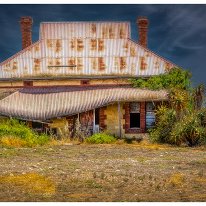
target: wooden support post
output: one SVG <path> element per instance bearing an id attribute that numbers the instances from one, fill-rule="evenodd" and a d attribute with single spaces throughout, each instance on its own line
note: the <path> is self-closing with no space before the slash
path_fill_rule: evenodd
<path id="1" fill-rule="evenodd" d="M 96 133 L 95 128 L 95 109 L 93 109 L 93 134 L 95 134 Z"/>
<path id="2" fill-rule="evenodd" d="M 122 138 L 122 134 L 121 125 L 121 113 L 120 102 L 118 102 L 118 116 L 119 130 L 119 137 Z"/>

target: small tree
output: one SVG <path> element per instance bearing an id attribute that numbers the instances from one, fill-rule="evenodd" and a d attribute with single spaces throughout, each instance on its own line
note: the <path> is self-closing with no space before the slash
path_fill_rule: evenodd
<path id="1" fill-rule="evenodd" d="M 167 73 L 156 76 L 151 77 L 147 79 L 135 79 L 131 80 L 134 87 L 154 89 L 166 89 L 169 94 L 169 104 L 162 105 L 156 109 L 156 115 L 156 127 L 150 130 L 150 137 L 152 141 L 161 142 L 179 145 L 182 143 L 186 143 L 190 146 L 194 146 L 198 144 L 202 143 L 206 141 L 206 129 L 204 120 L 206 116 L 206 109 L 201 109 L 203 104 L 204 96 L 204 85 L 200 85 L 194 89 L 191 86 L 191 75 L 190 73 L 179 68 L 173 68 Z"/>

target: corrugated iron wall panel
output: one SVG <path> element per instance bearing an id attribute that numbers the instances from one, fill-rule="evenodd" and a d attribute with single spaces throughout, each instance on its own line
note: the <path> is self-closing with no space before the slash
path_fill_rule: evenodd
<path id="1" fill-rule="evenodd" d="M 129 38 L 130 38 L 130 24 L 127 22 L 67 22 L 61 23 L 58 22 L 54 23 L 41 23 L 40 28 L 40 39 L 61 39 L 82 38 L 102 38 L 106 39 L 106 38 L 110 39 Z"/>
<path id="2" fill-rule="evenodd" d="M 148 75 L 155 75 L 164 72 L 175 65 L 169 62 L 150 51 L 127 38 L 117 39 L 114 33 L 118 33 L 122 28 L 126 29 L 123 33 L 119 32 L 124 36 L 126 30 L 127 35 L 131 32 L 128 23 L 95 23 L 97 24 L 92 23 L 47 23 L 41 24 L 40 34 L 42 40 L 39 41 L 0 64 L 0 78 L 21 77 L 55 75 L 53 76 L 62 75 L 116 75 L 120 76 L 125 75 L 143 76 Z M 98 38 L 103 36 L 106 38 Z M 107 29 L 114 29 L 111 31 Z M 75 67 L 68 67 L 73 65 Z"/>

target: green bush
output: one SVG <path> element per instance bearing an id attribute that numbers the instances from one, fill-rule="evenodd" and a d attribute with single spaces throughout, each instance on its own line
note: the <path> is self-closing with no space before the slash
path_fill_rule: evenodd
<path id="1" fill-rule="evenodd" d="M 190 88 L 191 82 L 191 74 L 187 71 L 180 68 L 172 68 L 169 72 L 155 76 L 152 76 L 146 79 L 141 78 L 137 79 L 131 79 L 131 83 L 132 83 L 134 87 L 139 88 L 147 88 L 153 90 L 165 89 L 176 88 L 180 89 L 187 90 Z"/>
<path id="2" fill-rule="evenodd" d="M 3 120 L 0 124 L 0 143 L 6 146 L 24 146 L 31 147 L 39 145 L 43 145 L 47 143 L 49 140 L 49 136 L 42 134 L 40 135 L 35 132 L 23 123 L 18 121 L 19 120 L 10 119 L 12 120 Z"/>
<path id="3" fill-rule="evenodd" d="M 95 134 L 87 138 L 86 137 L 86 142 L 92 144 L 107 144 L 114 143 L 116 140 L 116 138 L 110 135 L 103 133 L 99 133 Z"/>
<path id="4" fill-rule="evenodd" d="M 202 113 L 198 111 L 194 111 L 194 112 L 188 114 L 182 117 L 182 118 L 180 121 L 176 122 L 172 130 L 169 140 L 170 143 L 178 145 L 182 143 L 180 142 L 184 142 L 190 146 L 195 146 L 202 143 L 203 142 L 205 142 L 206 138 L 206 129 L 202 124 Z"/>
<path id="5" fill-rule="evenodd" d="M 157 109 L 156 114 L 156 120 L 157 118 L 156 124 L 154 129 L 149 130 L 150 138 L 153 142 L 166 143 L 168 143 L 168 140 L 170 136 L 171 131 L 177 119 L 175 110 L 165 107 L 167 106 L 162 105 Z"/>
<path id="6" fill-rule="evenodd" d="M 167 143 L 177 145 L 181 145 L 179 144 L 184 143 L 190 146 L 195 146 L 206 142 L 206 129 L 204 125 L 203 118 L 204 115 L 205 117 L 206 111 L 204 110 L 199 110 L 197 111 L 195 110 L 184 113 L 182 113 L 180 117 L 177 112 L 173 109 L 171 108 L 167 108 L 166 106 L 162 106 L 158 108 L 156 113 L 157 119 L 156 127 L 150 130 L 150 139 L 154 142 Z"/>

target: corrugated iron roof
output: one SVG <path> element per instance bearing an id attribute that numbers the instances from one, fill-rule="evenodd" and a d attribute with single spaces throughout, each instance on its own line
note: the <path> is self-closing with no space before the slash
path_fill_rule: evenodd
<path id="1" fill-rule="evenodd" d="M 65 23 L 45 23 L 41 24 L 40 33 L 40 40 L 29 47 L 21 51 L 12 57 L 0 64 L 0 78 L 14 78 L 45 77 L 52 76 L 56 77 L 61 76 L 127 76 L 135 76 L 133 77 L 156 75 L 163 73 L 176 65 L 155 54 L 155 53 L 133 41 L 129 39 L 130 35 L 130 30 L 129 23 L 120 23 L 108 22 L 100 23 L 86 22 L 73 23 L 67 22 Z M 92 25 L 95 26 L 92 31 Z M 73 26 L 73 30 L 69 29 Z M 109 28 L 113 28 L 112 32 Z"/>
<path id="2" fill-rule="evenodd" d="M 104 106 L 114 102 L 121 101 L 121 102 L 128 101 L 154 101 L 167 100 L 167 92 L 162 90 L 163 91 L 154 91 L 142 89 L 130 88 L 102 88 L 78 90 L 75 86 L 73 89 L 68 90 L 68 87 L 58 92 L 55 88 L 39 89 L 31 89 L 33 90 L 25 89 L 21 90 L 14 93 L 0 101 L 0 114 L 6 116 L 10 116 L 21 119 L 28 120 L 46 120 L 58 117 L 72 115 L 80 113 Z"/>

